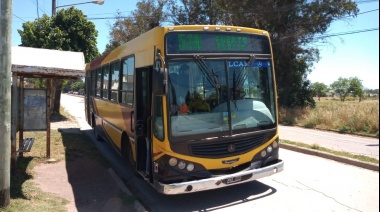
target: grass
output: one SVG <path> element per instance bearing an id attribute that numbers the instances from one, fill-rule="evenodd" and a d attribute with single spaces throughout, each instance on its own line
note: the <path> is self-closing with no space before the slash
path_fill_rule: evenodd
<path id="1" fill-rule="evenodd" d="M 35 184 L 33 180 L 36 176 L 32 169 L 36 166 L 47 162 L 46 153 L 46 132 L 24 132 L 24 138 L 29 137 L 34 137 L 35 141 L 33 146 L 31 152 L 25 153 L 23 157 L 19 157 L 15 166 L 11 174 L 10 197 L 10 205 L 6 208 L 0 208 L 0 212 L 37 211 L 41 212 L 60 211 L 65 211 L 67 210 L 65 206 L 68 202 L 67 200 L 51 193 L 44 192 Z M 96 148 L 86 135 L 74 133 L 61 133 L 56 130 L 51 130 L 50 141 L 51 157 L 54 158 L 54 162 L 75 160 L 84 157 L 88 157 L 97 161 L 105 167 L 110 167 L 108 161 L 101 156 Z M 53 114 L 51 121 L 61 121 L 71 119 L 70 115 L 65 111 L 61 110 L 63 115 Z M 125 195 L 122 198 L 124 203 L 129 205 L 132 209 L 135 198 Z"/>
<path id="2" fill-rule="evenodd" d="M 307 128 L 335 131 L 341 133 L 355 134 L 364 136 L 379 137 L 379 100 L 365 100 L 361 102 L 352 98 L 342 103 L 339 99 L 329 98 L 321 98 L 321 101 L 316 100 L 316 108 L 296 108 L 292 109 L 282 108 L 279 109 L 279 122 L 282 124 L 291 125 L 295 125 Z"/>
<path id="3" fill-rule="evenodd" d="M 317 150 L 318 151 L 329 153 L 334 155 L 349 158 L 354 159 L 365 162 L 370 163 L 376 164 L 378 165 L 379 164 L 379 160 L 371 157 L 361 155 L 357 155 L 346 152 L 341 151 L 337 151 L 329 149 L 322 147 L 317 144 L 313 144 L 311 145 L 298 142 L 296 142 L 285 140 L 280 140 L 280 143 L 283 143 L 293 145 L 300 147 Z"/>

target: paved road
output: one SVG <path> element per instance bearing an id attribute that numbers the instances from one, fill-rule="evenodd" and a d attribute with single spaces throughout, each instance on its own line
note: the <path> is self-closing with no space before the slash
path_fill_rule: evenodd
<path id="1" fill-rule="evenodd" d="M 142 179 L 134 176 L 117 153 L 116 154 L 106 142 L 95 142 L 101 152 L 111 163 L 118 174 L 133 192 L 144 204 L 148 210 L 153 212 L 214 211 L 222 212 L 237 211 L 292 211 L 379 211 L 379 173 L 377 172 L 329 160 L 284 149 L 280 149 L 280 158 L 285 161 L 285 170 L 278 174 L 252 182 L 221 189 L 182 195 L 165 196 L 158 193 L 147 183 Z M 84 133 L 89 134 L 94 137 L 89 127 L 85 121 L 83 109 L 83 99 L 63 95 L 62 104 L 78 121 Z"/>
<path id="2" fill-rule="evenodd" d="M 363 155 L 374 158 L 379 159 L 379 138 L 372 138 L 342 134 L 317 130 L 288 126 L 279 126 L 279 131 L 280 139 L 299 142 L 312 145 L 317 143 L 319 146 L 334 150 L 348 152 L 357 155 Z"/>

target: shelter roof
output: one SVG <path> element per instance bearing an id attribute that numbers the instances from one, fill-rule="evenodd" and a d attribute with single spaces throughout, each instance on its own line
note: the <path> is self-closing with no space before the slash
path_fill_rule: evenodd
<path id="1" fill-rule="evenodd" d="M 37 48 L 25 47 L 17 46 L 13 46 L 11 54 L 12 54 L 12 72 L 28 77 L 35 77 L 50 78 L 54 77 L 61 78 L 81 78 L 85 76 L 85 61 L 83 52 L 77 52 L 56 50 Z"/>

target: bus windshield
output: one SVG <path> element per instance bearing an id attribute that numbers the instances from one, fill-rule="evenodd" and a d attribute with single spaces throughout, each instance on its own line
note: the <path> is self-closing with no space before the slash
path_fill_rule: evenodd
<path id="1" fill-rule="evenodd" d="M 274 82 L 272 72 L 271 60 L 257 60 L 253 61 L 245 60 L 206 60 L 199 58 L 195 58 L 194 60 L 168 61 L 167 65 L 169 77 L 168 101 L 170 118 L 170 133 L 172 137 L 193 136 L 208 133 L 232 134 L 240 132 L 250 132 L 260 129 L 274 127 L 276 120 Z"/>

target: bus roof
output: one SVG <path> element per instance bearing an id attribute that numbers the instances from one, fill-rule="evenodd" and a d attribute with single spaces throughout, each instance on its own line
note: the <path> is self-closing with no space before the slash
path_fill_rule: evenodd
<path id="1" fill-rule="evenodd" d="M 97 58 L 91 62 L 86 65 L 86 69 L 92 69 L 111 62 L 115 61 L 116 59 L 120 59 L 127 55 L 136 54 L 145 54 L 142 52 L 148 52 L 149 58 L 145 57 L 146 61 L 153 60 L 153 52 L 149 52 L 155 47 L 163 48 L 163 38 L 164 34 L 171 31 L 213 31 L 245 33 L 265 34 L 269 35 L 267 31 L 258 29 L 237 26 L 219 25 L 176 25 L 174 26 L 159 26 L 152 29 L 129 41 L 116 48 L 110 52 Z M 139 67 L 147 64 L 135 64 Z M 156 45 L 162 45 L 161 47 Z M 138 63 L 141 61 L 135 61 Z"/>

